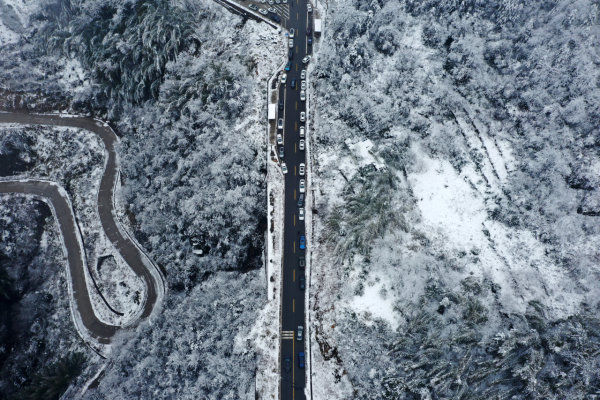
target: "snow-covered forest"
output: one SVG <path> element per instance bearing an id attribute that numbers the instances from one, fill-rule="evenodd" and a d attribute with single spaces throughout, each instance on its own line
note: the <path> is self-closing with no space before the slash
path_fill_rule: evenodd
<path id="1" fill-rule="evenodd" d="M 273 28 L 234 16 L 211 1 L 58 1 L 41 2 L 39 7 L 13 7 L 14 15 L 8 26 L 3 18 L 3 31 L 12 26 L 14 35 L 4 35 L 0 47 L 2 106 L 87 114 L 110 121 L 122 138 L 120 152 L 122 189 L 120 193 L 136 237 L 166 274 L 170 293 L 157 318 L 115 339 L 118 351 L 113 355 L 98 386 L 87 391 L 86 398 L 176 398 L 237 399 L 254 397 L 256 356 L 255 344 L 247 339 L 266 298 L 266 280 L 261 266 L 266 222 L 264 116 L 266 112 L 266 78 L 276 69 L 284 50 Z M 8 159 L 18 159 L 32 144 L 5 142 L 1 153 Z M 85 371 L 76 384 L 81 385 L 97 370 L 98 358 L 91 357 L 82 364 Z M 65 296 L 67 292 L 56 290 L 51 296 Z M 35 381 L 19 382 L 22 387 Z"/>
<path id="2" fill-rule="evenodd" d="M 599 196 L 600 4 L 597 0 L 459 0 L 332 0 L 319 5 L 325 16 L 323 36 L 311 65 L 311 184 L 315 194 L 311 292 L 312 370 L 314 399 L 590 399 L 600 392 Z M 1 196 L 0 209 L 0 390 L 5 397 L 41 399 L 61 392 L 73 381 L 68 397 L 75 397 L 101 364 L 106 366 L 101 380 L 84 394 L 86 399 L 254 399 L 257 359 L 261 357 L 251 334 L 266 300 L 266 279 L 261 269 L 266 213 L 264 124 L 266 80 L 286 54 L 275 31 L 260 23 L 240 19 L 209 0 L 51 0 L 38 2 L 0 0 L 0 106 L 88 114 L 109 121 L 122 138 L 120 152 L 123 189 L 119 194 L 136 237 L 165 272 L 170 290 L 162 309 L 152 321 L 117 336 L 111 362 L 104 364 L 76 335 L 68 313 L 63 256 L 54 222 L 46 206 L 37 200 Z M 13 127 L 10 138 L 0 138 L 0 174 L 59 172 L 58 157 L 34 160 L 41 145 L 30 132 Z M 65 161 L 66 175 L 96 168 L 98 156 L 65 146 L 61 151 L 73 150 L 95 162 Z M 77 202 L 76 189 L 67 186 L 70 195 Z M 79 187 L 96 183 L 79 179 Z"/>
<path id="3" fill-rule="evenodd" d="M 59 394 L 69 386 L 69 379 L 62 380 L 55 372 L 60 371 L 66 379 L 70 369 L 71 377 L 79 375 L 85 359 L 84 355 L 88 350 L 76 332 L 70 314 L 66 280 L 63 273 L 65 260 L 62 250 L 58 228 L 47 205 L 39 200 L 1 195 L 0 201 L 0 299 L 0 392 L 5 399 L 38 399 L 40 392 L 50 396 L 55 393 Z"/>
<path id="4" fill-rule="evenodd" d="M 600 91 L 599 58 L 599 2 L 593 1 L 393 1 L 328 1 L 325 34 L 313 72 L 316 92 L 313 150 L 316 171 L 317 251 L 313 258 L 312 286 L 316 339 L 313 364 L 314 389 L 321 399 L 482 399 L 590 399 L 599 393 L 600 310 L 598 252 L 600 233 L 598 132 Z"/>

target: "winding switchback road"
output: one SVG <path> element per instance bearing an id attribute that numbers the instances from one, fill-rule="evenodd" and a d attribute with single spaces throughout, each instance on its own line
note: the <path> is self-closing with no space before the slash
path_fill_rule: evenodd
<path id="1" fill-rule="evenodd" d="M 162 275 L 156 266 L 143 251 L 139 245 L 127 234 L 124 228 L 119 229 L 120 224 L 117 220 L 113 200 L 118 177 L 118 160 L 115 148 L 118 138 L 112 129 L 107 125 L 91 118 L 83 117 L 67 117 L 56 115 L 41 115 L 16 112 L 0 112 L 0 123 L 10 123 L 81 128 L 96 133 L 104 142 L 106 158 L 104 170 L 97 195 L 97 206 L 101 224 L 107 237 L 129 266 L 146 284 L 147 294 L 140 317 L 127 326 L 132 326 L 150 315 L 165 292 L 165 285 Z M 67 255 L 70 286 L 74 302 L 73 317 L 79 331 L 84 328 L 86 332 L 79 332 L 85 338 L 91 339 L 101 345 L 108 345 L 112 337 L 121 327 L 104 323 L 95 314 L 92 306 L 85 275 L 85 256 L 72 208 L 66 193 L 58 185 L 48 181 L 32 179 L 5 180 L 0 181 L 0 193 L 28 194 L 43 198 L 50 203 L 60 228 Z"/>

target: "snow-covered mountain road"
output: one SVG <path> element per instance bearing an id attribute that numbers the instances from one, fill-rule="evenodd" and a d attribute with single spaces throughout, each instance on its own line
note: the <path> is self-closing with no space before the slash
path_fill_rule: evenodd
<path id="1" fill-rule="evenodd" d="M 142 279 L 147 287 L 146 296 L 141 312 L 135 320 L 126 325 L 131 327 L 151 314 L 164 295 L 165 285 L 162 275 L 159 270 L 130 235 L 125 231 L 117 220 L 114 203 L 114 193 L 118 181 L 119 165 L 115 149 L 119 139 L 108 125 L 94 119 L 85 117 L 68 117 L 56 115 L 39 115 L 23 113 L 0 112 L 0 123 L 16 123 L 30 125 L 44 125 L 82 128 L 97 134 L 101 139 L 105 147 L 105 165 L 97 196 L 97 208 L 103 230 L 110 241 L 136 275 Z M 85 266 L 85 256 L 80 235 L 69 199 L 65 191 L 58 185 L 48 181 L 31 179 L 23 180 L 6 180 L 0 181 L 0 193 L 16 193 L 33 195 L 49 202 L 58 221 L 66 251 L 72 299 L 72 313 L 77 328 L 86 341 L 99 352 L 106 354 L 111 338 L 120 327 L 104 323 L 94 312 L 86 283 Z"/>

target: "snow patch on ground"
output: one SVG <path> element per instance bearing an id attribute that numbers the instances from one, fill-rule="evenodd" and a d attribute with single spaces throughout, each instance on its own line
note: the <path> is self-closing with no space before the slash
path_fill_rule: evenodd
<path id="1" fill-rule="evenodd" d="M 339 365 L 337 365 L 333 359 L 325 360 L 319 351 L 314 351 L 312 360 L 314 367 L 312 378 L 312 392 L 314 400 L 352 399 L 352 386 L 348 380 L 347 376 L 343 376 L 339 383 L 335 373 L 339 370 Z"/>
<path id="2" fill-rule="evenodd" d="M 372 164 L 379 169 L 384 167 L 385 165 L 382 161 L 377 158 L 372 151 L 373 145 L 372 141 L 368 139 L 354 143 L 353 143 L 348 139 L 346 143 L 352 152 L 357 162 L 358 166 L 364 166 Z"/>
<path id="3" fill-rule="evenodd" d="M 320 173 L 311 175 L 313 186 L 319 190 L 320 197 L 327 198 L 332 206 L 343 203 L 340 194 L 342 193 L 346 180 L 351 178 L 356 172 L 358 168 L 352 161 L 351 157 L 340 156 L 343 152 L 329 152 L 321 152 L 315 153 L 313 159 L 314 163 L 313 167 Z M 318 184 L 323 181 L 327 181 L 328 185 Z M 319 201 L 315 197 L 315 202 Z"/>
<path id="4" fill-rule="evenodd" d="M 62 68 L 60 72 L 60 82 L 63 86 L 64 90 L 75 95 L 83 93 L 91 89 L 90 82 L 79 60 L 72 58 L 60 58 L 59 63 Z"/>
<path id="5" fill-rule="evenodd" d="M 475 252 L 480 262 L 467 264 L 467 272 L 472 275 L 491 279 L 502 287 L 500 300 L 505 309 L 512 312 L 524 313 L 530 300 L 543 300 L 552 313 L 551 318 L 561 318 L 572 314 L 584 298 L 566 272 L 545 258 L 544 246 L 528 231 L 511 229 L 488 218 L 484 195 L 469 184 L 473 171 L 466 167 L 461 174 L 457 173 L 448 161 L 439 159 L 432 159 L 421 153 L 420 160 L 420 171 L 409 174 L 409 181 L 413 189 L 422 218 L 424 227 L 451 255 L 460 252 Z M 563 293 L 570 293 L 567 299 Z"/>
<path id="6" fill-rule="evenodd" d="M 333 250 L 320 243 L 318 246 L 312 246 L 310 264 L 311 262 L 310 291 L 311 295 L 309 306 L 311 317 L 309 330 L 311 345 L 311 366 L 312 394 L 314 399 L 323 400 L 352 398 L 352 387 L 339 360 L 334 357 L 329 350 L 337 347 L 334 333 L 337 321 L 336 315 L 348 309 L 346 298 L 340 299 L 336 293 L 347 293 L 351 295 L 349 289 L 341 289 L 349 280 L 342 276 L 345 266 L 337 264 Z M 313 243 L 317 243 L 317 238 L 321 238 L 323 227 L 320 220 L 316 220 L 313 233 Z M 330 268 L 319 268 L 326 265 Z M 319 202 L 319 196 L 314 199 Z"/>
<path id="7" fill-rule="evenodd" d="M 481 226 L 486 217 L 485 205 L 482 199 L 473 190 L 465 180 L 456 173 L 450 163 L 444 160 L 435 160 L 423 157 L 421 166 L 422 172 L 410 174 L 409 179 L 419 206 L 424 223 L 428 225 L 434 230 L 448 237 L 453 245 L 469 249 L 473 246 L 483 246 L 487 241 L 481 230 Z"/>
<path id="8" fill-rule="evenodd" d="M 106 248 L 107 253 L 103 254 L 98 254 L 97 261 L 95 266 L 98 277 L 96 281 L 101 291 L 113 309 L 124 313 L 127 320 L 132 319 L 140 308 L 142 300 L 146 297 L 146 287 L 142 279 L 137 276 L 127 265 L 123 259 L 119 254 L 112 254 L 111 249 L 112 245 L 108 242 Z"/>
<path id="9" fill-rule="evenodd" d="M 398 313 L 394 311 L 395 296 L 388 291 L 385 276 L 376 275 L 374 281 L 367 281 L 362 295 L 354 297 L 351 301 L 349 307 L 358 313 L 362 314 L 367 325 L 372 325 L 372 319 L 380 319 L 388 322 L 395 330 L 400 324 Z"/>

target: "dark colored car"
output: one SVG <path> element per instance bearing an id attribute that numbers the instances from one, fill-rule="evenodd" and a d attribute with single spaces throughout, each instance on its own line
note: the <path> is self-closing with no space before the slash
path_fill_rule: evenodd
<path id="1" fill-rule="evenodd" d="M 288 61 L 284 69 L 286 70 L 284 71 L 290 71 L 291 67 L 291 63 L 292 62 Z"/>
<path id="2" fill-rule="evenodd" d="M 305 250 L 306 248 L 306 239 L 304 235 L 301 235 L 299 241 L 299 247 L 301 250 Z"/>
<path id="3" fill-rule="evenodd" d="M 304 205 L 304 195 L 302 192 L 299 196 L 298 201 L 298 207 L 303 207 Z"/>
<path id="4" fill-rule="evenodd" d="M 268 15 L 269 18 L 274 21 L 278 23 L 282 20 L 281 19 L 278 15 L 273 12 L 269 12 Z"/>
<path id="5" fill-rule="evenodd" d="M 288 59 L 291 60 L 293 59 L 293 49 L 289 49 L 288 52 Z"/>
<path id="6" fill-rule="evenodd" d="M 305 353 L 303 352 L 299 352 L 298 355 L 298 364 L 299 368 L 304 369 L 305 367 Z"/>
<path id="7" fill-rule="evenodd" d="M 296 88 L 296 79 L 292 79 L 290 83 L 291 88 L 294 89 Z"/>
<path id="8" fill-rule="evenodd" d="M 291 359 L 289 357 L 285 357 L 287 358 L 284 358 L 284 370 L 289 373 L 291 370 Z"/>
<path id="9" fill-rule="evenodd" d="M 306 31 L 306 35 L 309 36 L 311 35 L 312 31 L 311 27 L 307 27 Z"/>
<path id="10" fill-rule="evenodd" d="M 299 268 L 304 269 L 306 265 L 305 257 L 304 256 L 300 256 L 299 259 Z"/>
<path id="11" fill-rule="evenodd" d="M 284 108 L 284 103 L 283 99 L 280 99 L 279 102 L 279 110 L 283 110 Z"/>
<path id="12" fill-rule="evenodd" d="M 299 280 L 299 289 L 301 290 L 305 290 L 306 286 L 306 282 L 305 277 L 300 277 Z"/>

